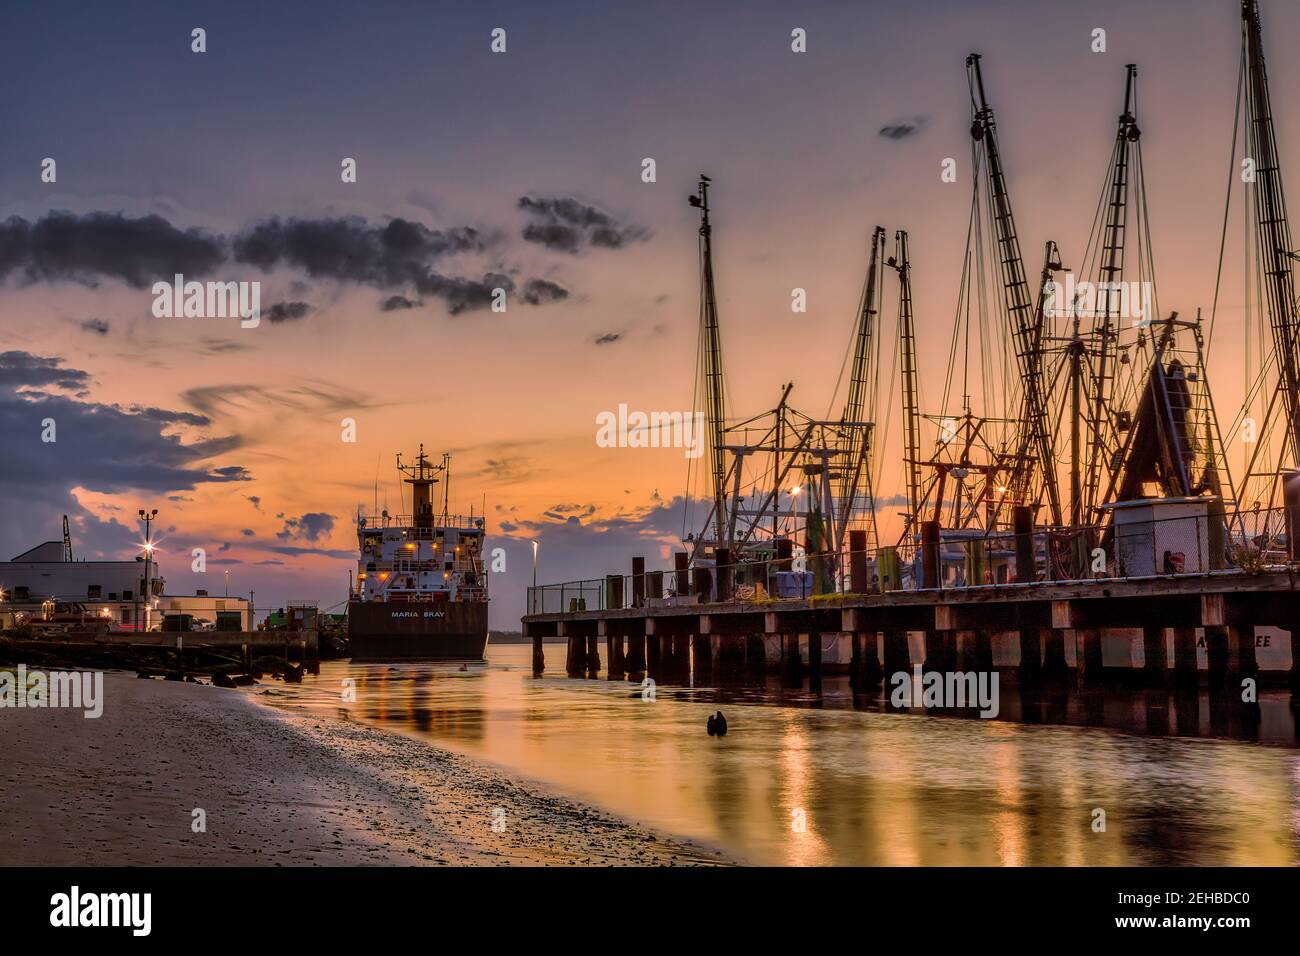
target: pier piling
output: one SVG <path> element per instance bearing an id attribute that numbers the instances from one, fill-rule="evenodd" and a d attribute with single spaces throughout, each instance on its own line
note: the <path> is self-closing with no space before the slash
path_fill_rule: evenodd
<path id="1" fill-rule="evenodd" d="M 802 681 L 803 667 L 799 645 L 799 635 L 795 633 L 782 633 L 780 637 L 782 649 L 782 675 L 787 682 L 798 683 Z"/>
<path id="2" fill-rule="evenodd" d="M 677 595 L 684 596 L 690 594 L 689 555 L 685 552 L 674 552 L 674 560 L 675 590 Z"/>
<path id="3" fill-rule="evenodd" d="M 1188 626 L 1177 626 L 1173 628 L 1174 648 L 1174 666 L 1173 679 L 1176 686 L 1195 688 L 1198 684 L 1195 628 Z"/>
<path id="4" fill-rule="evenodd" d="M 1080 686 L 1094 686 L 1100 683 L 1102 675 L 1102 648 L 1100 627 L 1078 627 L 1074 629 L 1076 652 L 1076 676 Z"/>
<path id="5" fill-rule="evenodd" d="M 540 677 L 544 674 L 545 668 L 544 641 L 542 634 L 537 634 L 532 637 L 532 668 L 534 677 Z"/>
<path id="6" fill-rule="evenodd" d="M 1166 682 L 1168 667 L 1168 656 L 1166 640 L 1166 630 L 1162 625 L 1146 624 L 1143 629 L 1143 643 L 1144 657 L 1143 680 L 1149 686 L 1156 687 Z"/>
<path id="7" fill-rule="evenodd" d="M 645 557 L 633 557 L 632 562 L 632 606 L 637 608 L 645 606 Z"/>
<path id="8" fill-rule="evenodd" d="M 883 666 L 885 679 L 889 681 L 895 673 L 901 671 L 910 674 L 912 669 L 908 639 L 908 632 L 904 629 L 896 627 L 889 627 L 884 632 L 883 644 L 884 658 Z"/>

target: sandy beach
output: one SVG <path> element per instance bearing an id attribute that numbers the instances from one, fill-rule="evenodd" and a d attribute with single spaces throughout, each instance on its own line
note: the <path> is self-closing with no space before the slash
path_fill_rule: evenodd
<path id="1" fill-rule="evenodd" d="M 106 674 L 104 716 L 92 720 L 73 709 L 0 709 L 5 755 L 0 774 L 0 865 L 21 865 L 692 865 L 729 862 L 715 850 L 648 829 L 511 777 L 500 770 L 412 738 L 348 722 L 283 713 L 255 700 L 258 689 L 240 691 Z M 202 810 L 206 831 L 194 832 L 195 810 Z"/>

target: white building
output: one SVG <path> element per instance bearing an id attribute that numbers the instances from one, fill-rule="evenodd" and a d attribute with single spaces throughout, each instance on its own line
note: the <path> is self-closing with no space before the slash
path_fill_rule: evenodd
<path id="1" fill-rule="evenodd" d="M 159 599 L 163 596 L 165 582 L 154 559 L 148 562 L 149 582 L 145 584 L 145 559 L 110 561 L 65 561 L 62 541 L 48 541 L 17 556 L 8 562 L 0 562 L 0 606 L 5 623 L 20 617 L 37 618 L 61 611 L 60 605 L 81 605 L 92 613 L 108 618 L 115 630 L 147 630 L 157 628 L 161 622 Z"/>

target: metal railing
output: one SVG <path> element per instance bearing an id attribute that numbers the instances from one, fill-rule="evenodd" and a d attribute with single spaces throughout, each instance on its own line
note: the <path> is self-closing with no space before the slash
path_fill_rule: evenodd
<path id="1" fill-rule="evenodd" d="M 467 516 L 456 514 L 443 514 L 439 513 L 432 516 L 430 523 L 433 530 L 448 528 L 456 530 L 481 531 L 485 522 L 484 516 L 475 515 Z M 388 528 L 414 528 L 417 522 L 414 515 L 376 515 L 360 514 L 357 521 L 365 521 L 364 527 L 369 530 L 378 530 Z M 421 534 L 421 539 L 427 539 L 428 534 Z"/>
<path id="2" fill-rule="evenodd" d="M 958 589 L 1032 583 L 1256 572 L 1290 565 L 1286 508 L 1211 513 L 1201 510 L 1167 517 L 1134 517 L 1135 502 L 1124 517 L 1101 524 L 1068 528 L 1037 528 L 1032 532 L 1033 571 L 1022 580 L 1016 569 L 1017 535 L 1008 529 L 964 532 L 930 545 L 935 588 Z M 653 604 L 736 602 L 762 604 L 787 599 L 921 589 L 926 574 L 922 543 L 916 542 L 907 549 L 893 547 L 738 562 L 719 566 L 707 560 L 691 566 L 528 587 L 526 615 L 629 609 Z"/>

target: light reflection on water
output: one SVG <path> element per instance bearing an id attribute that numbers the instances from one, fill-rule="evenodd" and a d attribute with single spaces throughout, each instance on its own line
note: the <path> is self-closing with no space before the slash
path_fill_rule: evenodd
<path id="1" fill-rule="evenodd" d="M 489 665 L 461 672 L 456 665 L 357 665 L 329 661 L 300 685 L 259 685 L 263 700 L 285 707 L 352 719 L 416 736 L 494 763 L 648 825 L 707 841 L 748 862 L 766 864 L 957 865 L 1290 865 L 1300 861 L 1300 755 L 1295 749 L 1295 722 L 1286 696 L 1266 695 L 1255 721 L 1241 719 L 1238 708 L 1212 708 L 1203 694 L 1184 705 L 1162 693 L 1115 691 L 1085 701 L 1023 702 L 1004 689 L 1003 714 L 1034 719 L 1035 723 L 947 718 L 857 709 L 845 681 L 828 677 L 821 696 L 777 686 L 695 690 L 659 685 L 653 704 L 632 683 L 530 676 L 530 646 L 492 646 Z M 725 739 L 706 736 L 706 717 L 721 706 L 730 724 Z M 342 680 L 356 679 L 356 703 L 341 703 Z M 1106 812 L 1106 832 L 1092 830 L 1094 807 Z M 1248 738 L 1241 740 L 1187 736 L 1199 733 Z M 547 646 L 551 666 L 564 647 Z"/>

